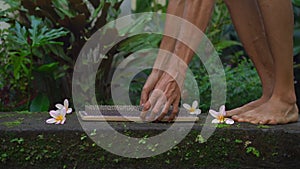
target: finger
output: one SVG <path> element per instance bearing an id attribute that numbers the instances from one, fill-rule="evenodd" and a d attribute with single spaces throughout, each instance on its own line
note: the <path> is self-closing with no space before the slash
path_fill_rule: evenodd
<path id="1" fill-rule="evenodd" d="M 147 111 L 143 111 L 140 113 L 140 117 L 142 121 L 145 121 L 146 119 Z"/>
<path id="2" fill-rule="evenodd" d="M 140 102 L 140 106 L 141 105 L 145 104 L 148 99 L 150 93 L 153 89 L 154 88 L 156 83 L 158 82 L 159 78 L 161 75 L 160 71 L 153 71 L 148 78 L 142 90 Z"/>
<path id="3" fill-rule="evenodd" d="M 176 83 L 172 82 L 173 83 L 170 83 L 167 85 L 165 90 L 166 96 L 168 99 L 173 96 L 174 96 L 174 92 L 175 93 L 177 92 L 177 88 L 178 88 Z M 175 100 L 176 96 L 176 94 L 175 97 L 173 100 Z"/>
<path id="4" fill-rule="evenodd" d="M 140 105 L 144 105 L 148 99 L 149 96 L 151 91 L 153 90 L 154 86 L 154 84 L 151 84 L 154 82 L 148 82 L 148 79 L 142 90 L 140 102 Z"/>
<path id="5" fill-rule="evenodd" d="M 171 101 L 167 101 L 167 102 L 164 107 L 161 113 L 161 114 L 157 119 L 157 121 L 162 121 L 167 114 L 171 105 L 171 104 L 174 100 L 174 99 Z"/>
<path id="6" fill-rule="evenodd" d="M 168 112 L 171 105 L 174 101 L 175 100 L 177 95 L 175 94 L 174 94 L 176 90 L 176 83 L 169 83 L 166 88 L 165 90 L 165 94 L 167 102 L 162 111 L 160 115 L 157 119 L 157 121 L 162 121 Z"/>
<path id="7" fill-rule="evenodd" d="M 145 112 L 147 112 L 151 107 L 151 103 L 152 102 L 148 101 L 143 105 L 143 107 L 142 111 Z"/>
<path id="8" fill-rule="evenodd" d="M 153 106 L 154 106 L 158 99 L 162 94 L 164 92 L 160 91 L 162 90 L 156 89 L 151 93 L 149 100 L 144 104 L 143 111 L 147 111 Z"/>
<path id="9" fill-rule="evenodd" d="M 149 101 L 144 104 L 142 112 L 140 113 L 140 117 L 142 121 L 146 121 L 146 117 L 148 113 L 148 111 L 151 107 L 151 103 Z"/>
<path id="10" fill-rule="evenodd" d="M 155 120 L 156 117 L 161 110 L 163 105 L 165 104 L 167 100 L 165 96 L 166 95 L 161 95 L 157 102 L 156 103 L 154 107 L 153 105 L 153 108 L 151 112 L 151 116 L 150 114 L 151 119 L 150 119 L 151 121 Z"/>
<path id="11" fill-rule="evenodd" d="M 140 105 L 143 106 L 144 106 L 144 105 L 148 98 L 149 92 L 149 90 L 144 88 L 142 90 L 140 101 Z"/>
<path id="12" fill-rule="evenodd" d="M 178 108 L 180 100 L 180 96 L 179 94 L 173 104 L 173 109 L 171 114 L 168 120 L 170 122 L 174 120 L 177 115 L 179 111 L 179 106 Z"/>

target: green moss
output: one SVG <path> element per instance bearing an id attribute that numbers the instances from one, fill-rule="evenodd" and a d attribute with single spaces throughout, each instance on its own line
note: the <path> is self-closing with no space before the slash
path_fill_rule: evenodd
<path id="1" fill-rule="evenodd" d="M 1 124 L 9 128 L 17 126 L 21 124 L 22 124 L 22 123 L 24 119 L 25 118 L 18 118 L 17 120 L 13 121 L 2 122 Z"/>
<path id="2" fill-rule="evenodd" d="M 16 113 L 21 114 L 29 115 L 27 114 L 33 114 L 33 112 L 27 111 L 19 111 Z"/>
<path id="3" fill-rule="evenodd" d="M 260 157 L 260 152 L 254 147 L 250 146 L 246 148 L 246 153 L 249 153 L 247 154 L 251 153 L 257 157 L 257 158 Z"/>
<path id="4" fill-rule="evenodd" d="M 228 128 L 232 126 L 228 124 L 217 124 L 217 128 Z"/>
<path id="5" fill-rule="evenodd" d="M 281 150 L 273 148 L 285 143 L 264 133 L 252 135 L 246 132 L 233 134 L 230 130 L 218 130 L 206 141 L 199 131 L 192 130 L 184 140 L 165 153 L 153 157 L 142 159 L 132 159 L 118 156 L 110 153 L 99 147 L 84 133 L 79 133 L 75 132 L 71 133 L 48 133 L 28 135 L 22 135 L 18 134 L 12 135 L 4 135 L 0 133 L 0 140 L 3 146 L 0 149 L 0 160 L 4 164 L 8 164 L 18 166 L 24 166 L 30 168 L 31 165 L 39 166 L 41 168 L 65 168 L 94 168 L 92 166 L 100 166 L 103 168 L 117 168 L 124 165 L 128 168 L 135 168 L 140 165 L 145 166 L 153 166 L 163 168 L 204 168 L 208 167 L 237 168 L 241 167 L 244 163 L 251 163 L 255 165 L 271 158 L 281 157 L 283 153 Z M 147 137 L 155 133 L 155 131 L 147 131 L 147 136 L 145 131 L 138 132 L 130 134 L 140 138 L 141 144 L 147 146 L 152 151 L 157 151 L 158 144 L 150 144 L 146 140 Z M 271 146 L 271 152 L 267 147 Z"/>
<path id="6" fill-rule="evenodd" d="M 4 118 L 16 116 L 15 115 L 14 113 L 8 113 L 6 114 L 0 114 L 0 118 Z"/>
<path id="7" fill-rule="evenodd" d="M 266 125 L 258 125 L 257 128 L 266 129 L 272 128 L 270 126 Z"/>

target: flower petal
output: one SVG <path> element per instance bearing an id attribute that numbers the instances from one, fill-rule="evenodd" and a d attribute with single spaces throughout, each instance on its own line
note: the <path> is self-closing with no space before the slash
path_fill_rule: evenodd
<path id="1" fill-rule="evenodd" d="M 188 104 L 184 103 L 183 106 L 185 109 L 190 110 L 191 108 L 192 107 Z"/>
<path id="2" fill-rule="evenodd" d="M 72 108 L 68 108 L 67 112 L 65 113 L 69 114 L 72 113 Z"/>
<path id="3" fill-rule="evenodd" d="M 61 122 L 61 124 L 64 124 L 66 120 L 65 116 Z"/>
<path id="4" fill-rule="evenodd" d="M 196 109 L 198 105 L 198 101 L 196 100 L 195 100 L 192 105 L 192 108 Z"/>
<path id="5" fill-rule="evenodd" d="M 53 118 L 49 118 L 51 119 L 46 120 L 46 123 L 51 124 L 55 123 L 57 121 Z"/>
<path id="6" fill-rule="evenodd" d="M 225 123 L 228 124 L 234 124 L 234 120 L 233 120 L 229 118 L 225 118 Z"/>
<path id="7" fill-rule="evenodd" d="M 64 105 L 60 104 L 56 104 L 56 106 L 55 104 L 56 108 L 60 109 L 64 108 Z"/>
<path id="8" fill-rule="evenodd" d="M 221 105 L 223 106 L 220 106 L 219 113 L 224 116 L 226 116 L 225 105 Z"/>
<path id="9" fill-rule="evenodd" d="M 215 112 L 217 111 L 210 109 L 212 110 L 209 110 L 210 115 L 214 117 L 215 118 L 217 118 L 219 116 L 219 112 Z"/>
<path id="10" fill-rule="evenodd" d="M 217 119 L 213 119 L 212 122 L 214 124 L 219 124 L 221 122 Z"/>
<path id="11" fill-rule="evenodd" d="M 54 118 L 58 116 L 58 112 L 54 110 L 52 110 L 49 112 L 50 116 Z"/>
<path id="12" fill-rule="evenodd" d="M 64 108 L 60 110 L 59 109 L 61 116 L 62 114 L 64 118 L 66 114 L 67 113 L 65 108 Z"/>
<path id="13" fill-rule="evenodd" d="M 69 104 L 69 102 L 66 98 L 64 101 L 64 107 L 67 108 L 68 108 Z"/>
<path id="14" fill-rule="evenodd" d="M 193 113 L 196 115 L 197 115 L 201 114 L 201 110 L 199 109 L 195 109 L 197 110 Z"/>

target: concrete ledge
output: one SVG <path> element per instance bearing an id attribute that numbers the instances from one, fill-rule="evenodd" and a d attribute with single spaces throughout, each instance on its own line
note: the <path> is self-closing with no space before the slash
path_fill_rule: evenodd
<path id="1" fill-rule="evenodd" d="M 45 124 L 45 120 L 49 118 L 48 113 L 0 113 L 0 139 L 1 143 L 0 154 L 0 168 L 110 168 L 218 168 L 298 168 L 300 165 L 300 122 L 286 125 L 268 126 L 259 126 L 242 123 L 231 126 L 222 126 L 221 124 L 207 142 L 201 144 L 200 132 L 203 126 L 203 120 L 195 124 L 192 130 L 185 139 L 171 150 L 163 154 L 153 157 L 142 159 L 131 159 L 122 157 L 112 154 L 97 146 L 86 134 L 83 130 L 75 113 L 67 116 L 67 122 L 63 125 L 49 125 Z M 170 124 L 162 123 L 149 124 L 121 123 L 110 123 L 115 129 L 124 134 L 135 137 L 141 137 L 154 135 L 163 131 L 169 128 Z M 97 132 L 106 132 L 105 130 L 97 129 Z"/>

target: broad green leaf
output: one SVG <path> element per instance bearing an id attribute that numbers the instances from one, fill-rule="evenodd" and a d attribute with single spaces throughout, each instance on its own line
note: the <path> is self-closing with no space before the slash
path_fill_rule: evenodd
<path id="1" fill-rule="evenodd" d="M 52 62 L 54 63 L 45 64 L 37 68 L 36 71 L 41 72 L 47 73 L 51 73 L 55 70 L 58 69 L 59 63 L 60 62 Z"/>
<path id="2" fill-rule="evenodd" d="M 26 28 L 21 26 L 18 22 L 15 22 L 15 27 L 11 29 L 10 30 L 12 34 L 9 35 L 8 38 L 11 42 L 12 43 L 16 43 L 16 45 L 24 46 L 28 46 L 27 37 L 28 34 Z M 14 35 L 15 33 L 15 37 Z"/>
<path id="3" fill-rule="evenodd" d="M 48 111 L 50 103 L 48 97 L 44 94 L 41 93 L 36 96 L 38 97 L 35 97 L 32 101 L 30 105 L 30 112 L 39 112 Z"/>

